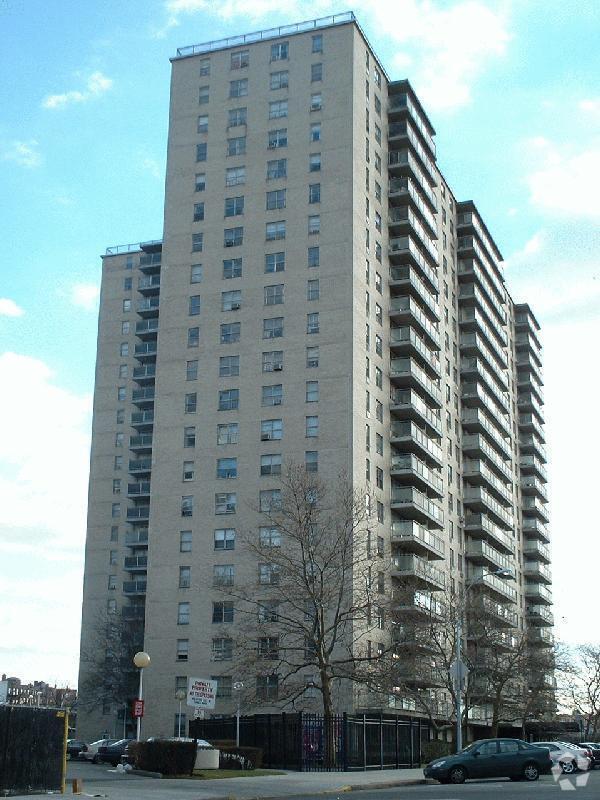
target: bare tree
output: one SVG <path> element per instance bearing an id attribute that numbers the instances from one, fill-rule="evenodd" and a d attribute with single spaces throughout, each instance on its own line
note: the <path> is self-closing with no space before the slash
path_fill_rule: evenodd
<path id="1" fill-rule="evenodd" d="M 559 688 L 560 699 L 562 704 L 581 720 L 583 737 L 588 740 L 595 741 L 600 735 L 600 644 L 587 643 L 569 648 L 565 648 L 562 652 L 563 656 L 558 664 Z"/>

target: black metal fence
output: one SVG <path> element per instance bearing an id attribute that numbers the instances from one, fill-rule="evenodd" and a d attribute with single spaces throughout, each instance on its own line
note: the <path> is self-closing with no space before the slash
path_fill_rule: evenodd
<path id="1" fill-rule="evenodd" d="M 25 706 L 0 705 L 0 796 L 60 790 L 63 778 L 63 752 L 66 728 L 65 721 L 66 711 Z"/>
<path id="2" fill-rule="evenodd" d="M 300 713 L 286 714 L 276 714 L 241 716 L 240 721 L 240 745 L 262 748 L 264 767 L 309 771 L 342 771 L 414 767 L 420 765 L 422 743 L 429 740 L 429 726 L 427 721 L 392 715 L 367 714 L 361 715 L 335 715 L 326 720 L 323 715 Z M 215 741 L 236 741 L 236 721 L 234 716 L 225 718 L 190 721 L 189 736 Z"/>

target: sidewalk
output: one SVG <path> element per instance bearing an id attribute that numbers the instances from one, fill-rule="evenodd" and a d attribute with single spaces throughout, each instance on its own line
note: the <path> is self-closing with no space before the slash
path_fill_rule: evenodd
<path id="1" fill-rule="evenodd" d="M 109 800 L 205 800 L 250 800 L 256 798 L 282 798 L 297 795 L 348 792 L 362 788 L 378 788 L 425 783 L 421 768 L 362 772 L 311 773 L 288 772 L 278 775 L 210 780 L 178 779 L 156 779 L 144 777 L 121 775 L 103 770 L 88 773 L 83 779 L 83 797 L 103 797 Z M 67 796 L 71 793 L 70 781 L 67 787 Z"/>

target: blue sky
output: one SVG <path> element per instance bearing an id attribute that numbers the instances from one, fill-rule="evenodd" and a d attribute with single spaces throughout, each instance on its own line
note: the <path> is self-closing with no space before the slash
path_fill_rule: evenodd
<path id="1" fill-rule="evenodd" d="M 474 199 L 505 257 L 508 286 L 516 301 L 529 300 L 544 327 L 556 611 L 560 635 L 575 642 L 593 635 L 580 609 L 595 606 L 596 492 L 599 443 L 597 413 L 599 391 L 597 343 L 600 332 L 600 85 L 600 7 L 592 0 L 566 4 L 557 0 L 385 0 L 347 5 L 291 0 L 170 0 L 141 3 L 0 1 L 2 112 L 0 123 L 0 197 L 2 201 L 3 261 L 0 282 L 0 637 L 0 672 L 72 684 L 76 680 L 90 423 L 101 254 L 108 245 L 160 238 L 171 57 L 180 46 L 353 9 L 390 76 L 410 78 L 436 127 L 439 163 L 459 199 Z"/>

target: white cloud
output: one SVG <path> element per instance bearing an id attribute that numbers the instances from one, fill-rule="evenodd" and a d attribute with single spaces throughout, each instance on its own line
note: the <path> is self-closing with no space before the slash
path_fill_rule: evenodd
<path id="1" fill-rule="evenodd" d="M 94 311 L 97 309 L 100 291 L 98 286 L 93 284 L 77 283 L 71 287 L 70 294 L 70 298 L 73 304 L 88 311 Z"/>
<path id="2" fill-rule="evenodd" d="M 526 179 L 530 194 L 530 202 L 541 211 L 564 217 L 600 217 L 600 195 L 597 190 L 600 179 L 600 145 L 589 144 L 584 149 L 576 150 L 571 146 L 560 146 L 541 137 L 536 137 L 525 144 L 529 155 L 529 162 L 534 164 Z"/>
<path id="3" fill-rule="evenodd" d="M 146 156 L 142 158 L 140 166 L 143 171 L 150 173 L 151 176 L 158 179 L 164 178 L 164 165 L 154 158 Z"/>
<path id="4" fill-rule="evenodd" d="M 42 102 L 43 108 L 54 109 L 63 108 L 68 105 L 74 103 L 83 103 L 108 91 L 113 86 L 113 81 L 98 70 L 88 77 L 85 90 L 72 90 L 60 94 L 48 95 Z"/>
<path id="5" fill-rule="evenodd" d="M 19 306 L 12 300 L 7 298 L 0 298 L 0 316 L 18 317 L 24 315 L 24 310 Z"/>
<path id="6" fill-rule="evenodd" d="M 587 113 L 596 114 L 600 114 L 600 98 L 595 98 L 593 99 L 585 99 L 580 101 L 578 105 L 580 110 Z"/>
<path id="7" fill-rule="evenodd" d="M 20 166 L 31 168 L 39 167 L 42 162 L 42 157 L 38 150 L 39 143 L 33 139 L 26 141 L 15 140 L 7 144 L 2 147 L 2 159 L 8 161 L 14 162 Z"/>

